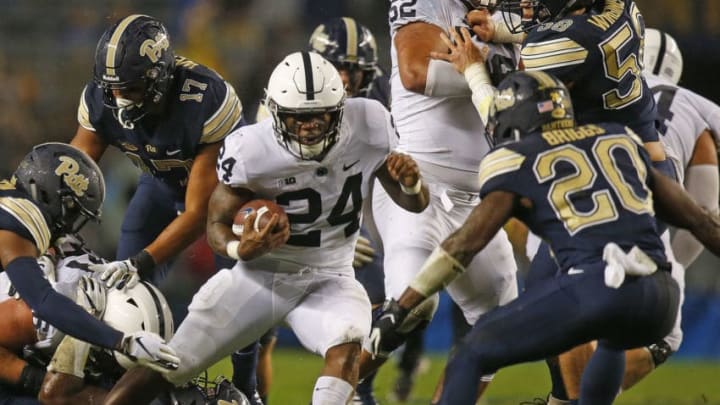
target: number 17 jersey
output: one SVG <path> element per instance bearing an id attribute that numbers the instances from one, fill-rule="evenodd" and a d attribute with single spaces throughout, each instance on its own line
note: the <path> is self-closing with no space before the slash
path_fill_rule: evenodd
<path id="1" fill-rule="evenodd" d="M 238 129 L 226 138 L 218 162 L 218 180 L 229 186 L 249 189 L 255 193 L 255 197 L 274 201 L 283 208 L 288 215 L 291 228 L 291 236 L 287 243 L 256 260 L 265 262 L 269 259 L 296 265 L 318 267 L 336 267 L 351 266 L 354 248 L 360 225 L 362 204 L 369 192 L 375 171 L 385 162 L 387 155 L 397 146 L 397 137 L 388 112 L 383 105 L 374 100 L 355 98 L 346 101 L 338 140 L 322 161 L 302 160 L 291 154 L 277 139 L 271 119 Z"/>

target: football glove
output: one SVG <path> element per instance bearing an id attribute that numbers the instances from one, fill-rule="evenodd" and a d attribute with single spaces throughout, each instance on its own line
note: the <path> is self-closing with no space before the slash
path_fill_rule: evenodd
<path id="1" fill-rule="evenodd" d="M 120 351 L 127 356 L 133 361 L 141 365 L 162 373 L 170 370 L 174 370 L 178 368 L 180 363 L 180 359 L 172 348 L 168 346 L 164 340 L 157 334 L 145 331 L 138 331 L 124 336 L 121 345 Z"/>
<path id="2" fill-rule="evenodd" d="M 361 235 L 358 238 L 357 242 L 355 246 L 353 263 L 353 267 L 357 269 L 362 267 L 370 263 L 374 260 L 375 253 L 375 249 L 371 246 L 371 242 L 366 238 Z"/>
<path id="3" fill-rule="evenodd" d="M 34 348 L 42 350 L 50 348 L 54 346 L 55 342 L 56 335 L 60 332 L 52 325 L 46 321 L 37 317 L 33 315 L 32 321 L 35 328 L 37 341 L 33 346 Z"/>
<path id="4" fill-rule="evenodd" d="M 101 319 L 104 313 L 106 306 L 106 290 L 102 284 L 97 280 L 84 274 L 79 280 L 77 287 L 76 300 L 75 302 L 96 318 Z"/>
<path id="5" fill-rule="evenodd" d="M 373 323 L 369 339 L 372 357 L 374 358 L 379 355 L 386 356 L 390 353 L 383 353 L 381 349 L 383 337 L 392 332 L 396 332 L 407 316 L 410 311 L 401 307 L 395 299 L 390 299 L 384 303 L 382 310 Z"/>
<path id="6" fill-rule="evenodd" d="M 115 286 L 130 288 L 134 287 L 140 280 L 137 268 L 131 259 L 127 259 L 122 261 L 115 261 L 107 263 L 90 265 L 89 269 L 99 274 L 100 280 L 105 282 L 106 288 L 111 288 Z M 123 285 L 119 284 L 124 281 Z"/>

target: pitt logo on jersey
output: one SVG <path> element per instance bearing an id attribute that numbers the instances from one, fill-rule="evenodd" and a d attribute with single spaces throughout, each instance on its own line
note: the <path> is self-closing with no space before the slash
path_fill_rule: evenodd
<path id="1" fill-rule="evenodd" d="M 89 185 L 89 179 L 85 176 L 81 174 L 78 174 L 79 168 L 77 161 L 70 157 L 66 156 L 60 156 L 59 159 L 62 163 L 55 169 L 55 174 L 62 177 L 65 184 L 79 197 L 83 196 Z"/>
<path id="2" fill-rule="evenodd" d="M 163 51 L 168 49 L 169 45 L 169 41 L 167 36 L 158 33 L 154 39 L 148 39 L 143 42 L 140 48 L 140 56 L 147 56 L 154 64 L 158 61 L 162 55 Z"/>

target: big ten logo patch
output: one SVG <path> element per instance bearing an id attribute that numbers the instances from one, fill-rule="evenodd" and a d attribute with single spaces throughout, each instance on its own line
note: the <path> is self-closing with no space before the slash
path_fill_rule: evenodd
<path id="1" fill-rule="evenodd" d="M 62 177 L 64 182 L 73 192 L 73 193 L 79 197 L 84 195 L 87 190 L 89 185 L 89 181 L 88 177 L 78 173 L 80 169 L 78 162 L 74 159 L 68 156 L 60 156 L 59 159 L 61 163 L 55 170 L 55 174 Z"/>

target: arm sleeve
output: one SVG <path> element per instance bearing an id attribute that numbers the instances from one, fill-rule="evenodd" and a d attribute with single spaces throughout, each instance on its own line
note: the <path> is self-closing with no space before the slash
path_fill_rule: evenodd
<path id="1" fill-rule="evenodd" d="M 36 259 L 29 257 L 20 257 L 8 264 L 5 269 L 11 282 L 36 316 L 48 322 L 60 330 L 67 334 L 96 345 L 106 348 L 113 349 L 123 337 L 123 333 L 116 330 L 96 319 L 71 300 L 55 291 L 43 276 Z"/>
<path id="2" fill-rule="evenodd" d="M 97 131 L 91 123 L 89 105 L 86 99 L 89 97 L 88 86 L 85 86 L 81 94 L 79 102 L 77 114 L 77 118 L 79 125 L 86 129 L 95 132 Z"/>

